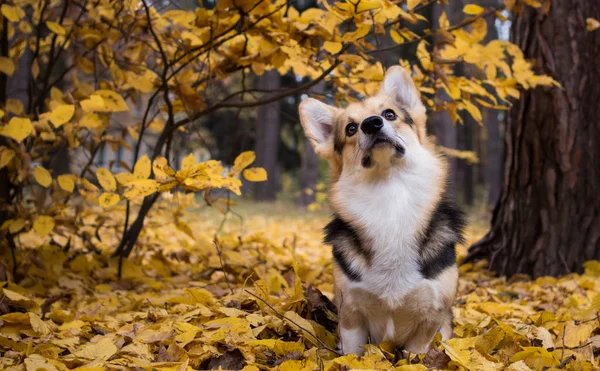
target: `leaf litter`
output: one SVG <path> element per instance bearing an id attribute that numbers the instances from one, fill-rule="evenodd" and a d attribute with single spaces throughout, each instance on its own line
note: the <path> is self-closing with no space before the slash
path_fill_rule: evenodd
<path id="1" fill-rule="evenodd" d="M 0 270 L 0 369 L 9 371 L 116 370 L 180 371 L 202 369 L 245 370 L 402 370 L 452 369 L 457 370 L 590 370 L 599 369 L 600 329 L 600 261 L 586 262 L 584 274 L 570 274 L 559 278 L 515 276 L 509 279 L 495 277 L 487 271 L 485 262 L 460 265 L 459 295 L 454 310 L 454 338 L 442 342 L 438 334 L 426 355 L 396 354 L 391 344 L 367 345 L 364 357 L 336 353 L 336 310 L 331 301 L 333 294 L 330 252 L 322 243 L 321 229 L 328 219 L 324 213 L 297 214 L 254 211 L 242 222 L 231 219 L 219 233 L 221 218 L 196 212 L 172 212 L 173 207 L 164 201 L 148 218 L 134 255 L 124 262 L 122 281 L 117 279 L 117 259 L 111 257 L 123 221 L 118 212 L 108 220 L 99 207 L 78 215 L 84 223 L 78 235 L 61 234 L 61 229 L 46 235 L 33 233 L 20 234 L 15 257 L 19 268 L 13 274 L 11 249 L 2 246 Z M 481 236 L 481 230 L 469 228 L 468 243 Z M 193 204 L 192 198 L 182 195 L 178 202 Z M 459 247 L 459 260 L 467 250 Z"/>

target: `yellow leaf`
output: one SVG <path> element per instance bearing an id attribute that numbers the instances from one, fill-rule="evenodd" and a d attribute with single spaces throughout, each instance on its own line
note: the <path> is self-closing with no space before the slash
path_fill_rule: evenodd
<path id="1" fill-rule="evenodd" d="M 6 4 L 1 5 L 1 11 L 4 17 L 6 17 L 9 21 L 13 22 L 17 22 L 22 18 L 25 16 L 25 12 L 19 7 Z"/>
<path id="2" fill-rule="evenodd" d="M 6 136 L 11 138 L 20 143 L 27 137 L 32 133 L 33 129 L 31 122 L 28 118 L 21 118 L 13 117 L 8 124 L 0 129 L 0 135 Z"/>
<path id="3" fill-rule="evenodd" d="M 340 52 L 342 49 L 342 44 L 341 42 L 337 42 L 325 41 L 323 46 L 325 50 L 332 54 L 336 54 Z"/>
<path id="4" fill-rule="evenodd" d="M 148 156 L 144 155 L 135 163 L 133 174 L 139 179 L 146 179 L 150 176 L 151 170 L 151 162 Z"/>
<path id="5" fill-rule="evenodd" d="M 409 11 L 412 11 L 416 6 L 422 2 L 422 0 L 407 0 L 407 7 Z"/>
<path id="6" fill-rule="evenodd" d="M 193 168 L 196 164 L 196 159 L 193 153 L 191 153 L 183 159 L 181 163 L 181 170 L 189 170 Z"/>
<path id="7" fill-rule="evenodd" d="M 88 99 L 80 101 L 80 106 L 81 104 L 82 109 L 88 112 L 95 111 L 104 111 L 105 109 L 105 105 L 104 100 L 101 96 L 96 94 L 92 94 Z"/>
<path id="8" fill-rule="evenodd" d="M 57 178 L 59 186 L 64 190 L 70 193 L 73 192 L 75 184 L 73 179 L 73 175 L 59 175 Z"/>
<path id="9" fill-rule="evenodd" d="M 108 207 L 116 205 L 120 200 L 120 198 L 118 194 L 113 193 L 109 192 L 104 192 L 99 198 L 99 205 L 103 207 Z"/>
<path id="10" fill-rule="evenodd" d="M 255 151 L 246 151 L 238 155 L 235 160 L 233 169 L 232 174 L 236 174 L 240 172 L 251 164 L 255 160 L 256 156 L 254 152 Z"/>
<path id="11" fill-rule="evenodd" d="M 89 129 L 94 129 L 98 127 L 104 126 L 104 122 L 95 114 L 90 112 L 83 116 L 79 122 L 79 126 L 85 127 Z"/>
<path id="12" fill-rule="evenodd" d="M 67 122 L 73 117 L 75 110 L 75 106 L 68 104 L 62 104 L 55 107 L 52 111 L 49 118 L 53 125 L 58 128 Z"/>
<path id="13" fill-rule="evenodd" d="M 46 358 L 41 355 L 37 354 L 31 354 L 24 360 L 25 366 L 26 371 L 58 371 L 58 369 L 48 362 Z"/>
<path id="14" fill-rule="evenodd" d="M 96 360 L 96 361 L 108 359 L 118 351 L 118 347 L 114 344 L 115 342 L 111 335 L 105 335 L 105 336 L 97 340 L 93 343 L 91 342 L 87 343 L 79 348 L 74 354 L 76 357 L 91 360 Z"/>
<path id="15" fill-rule="evenodd" d="M 64 35 L 66 34 L 66 30 L 58 23 L 56 22 L 48 21 L 47 20 L 46 25 L 50 31 L 56 34 L 60 35 Z"/>
<path id="16" fill-rule="evenodd" d="M 51 175 L 48 170 L 43 167 L 39 166 L 41 167 L 36 167 L 33 172 L 35 180 L 42 186 L 46 188 L 50 186 L 52 179 Z"/>
<path id="17" fill-rule="evenodd" d="M 593 31 L 599 28 L 600 28 L 600 22 L 597 20 L 593 18 L 587 18 L 586 21 L 587 27 L 586 27 L 588 31 Z"/>
<path id="18" fill-rule="evenodd" d="M 94 93 L 101 97 L 104 103 L 104 107 L 103 111 L 108 112 L 120 112 L 129 110 L 128 106 L 124 100 L 121 95 L 116 92 L 109 90 L 99 90 Z"/>
<path id="19" fill-rule="evenodd" d="M 16 115 L 23 115 L 24 113 L 24 108 L 23 104 L 20 100 L 16 99 L 7 99 L 6 104 L 6 110 L 15 114 Z"/>
<path id="20" fill-rule="evenodd" d="M 137 180 L 137 178 L 132 174 L 128 172 L 121 172 L 123 173 L 116 174 L 115 177 L 118 182 L 122 185 L 125 185 L 133 181 Z"/>
<path id="21" fill-rule="evenodd" d="M 390 35 L 393 41 L 397 44 L 401 44 L 404 40 L 402 36 L 394 29 L 391 29 L 390 31 Z"/>
<path id="22" fill-rule="evenodd" d="M 123 193 L 123 197 L 128 199 L 132 199 L 138 197 L 144 197 L 156 192 L 159 189 L 160 185 L 158 182 L 152 179 L 138 179 L 127 184 L 128 189 Z"/>
<path id="23" fill-rule="evenodd" d="M 463 8 L 463 12 L 466 14 L 473 15 L 477 15 L 483 12 L 484 10 L 485 9 L 480 6 L 472 4 L 468 4 Z"/>
<path id="24" fill-rule="evenodd" d="M 34 223 L 33 226 L 34 231 L 41 237 L 43 237 L 50 233 L 53 230 L 55 223 L 53 218 L 49 216 L 39 216 Z"/>
<path id="25" fill-rule="evenodd" d="M 15 156 L 15 152 L 13 150 L 6 147 L 0 147 L 0 169 L 1 169 L 7 166 L 14 157 Z"/>
<path id="26" fill-rule="evenodd" d="M 258 168 L 251 168 L 244 170 L 243 175 L 248 181 L 255 182 L 259 182 L 266 181 L 267 179 L 267 173 L 265 169 L 261 167 L 256 167 Z"/>
<path id="27" fill-rule="evenodd" d="M 114 177 L 110 171 L 104 168 L 99 168 L 96 173 L 99 182 L 102 187 L 107 191 L 111 192 L 116 190 L 116 181 Z"/>
<path id="28" fill-rule="evenodd" d="M 13 75 L 15 69 L 15 65 L 12 59 L 5 57 L 0 57 L 0 72 L 1 72 L 9 76 Z"/>

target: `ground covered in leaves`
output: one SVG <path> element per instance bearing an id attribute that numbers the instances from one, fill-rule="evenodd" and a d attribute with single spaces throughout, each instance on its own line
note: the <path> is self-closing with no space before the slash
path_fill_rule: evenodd
<path id="1" fill-rule="evenodd" d="M 361 358 L 335 355 L 336 312 L 329 300 L 333 291 L 329 249 L 321 244 L 321 230 L 327 219 L 327 214 L 296 212 L 288 208 L 255 207 L 245 217 L 230 213 L 219 236 L 222 216 L 213 211 L 173 212 L 171 203 L 163 203 L 147 221 L 138 249 L 123 267 L 123 279 L 117 280 L 118 261 L 110 256 L 118 240 L 122 211 L 118 207 L 110 213 L 90 208 L 79 216 L 84 225 L 77 236 L 61 235 L 60 228 L 42 239 L 33 232 L 21 235 L 16 253 L 17 268 L 13 275 L 11 250 L 2 250 L 0 269 L 0 370 L 181 370 L 204 369 L 259 370 L 263 369 L 300 370 L 396 369 L 401 370 L 450 369 L 492 370 L 597 369 L 600 343 L 600 262 L 588 262 L 582 275 L 573 274 L 559 278 L 494 278 L 485 269 L 485 264 L 462 265 L 458 299 L 455 309 L 455 338 L 445 342 L 435 340 L 429 354 L 397 357 L 388 344 L 367 345 L 367 354 Z M 476 239 L 481 232 L 470 229 L 469 240 Z"/>

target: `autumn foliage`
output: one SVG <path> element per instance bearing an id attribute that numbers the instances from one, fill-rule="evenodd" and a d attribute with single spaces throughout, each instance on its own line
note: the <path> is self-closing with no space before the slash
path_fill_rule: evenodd
<path id="1" fill-rule="evenodd" d="M 178 370 L 219 367 L 300 369 L 391 368 L 393 359 L 386 347 L 370 346 L 366 358 L 335 358 L 335 312 L 324 295 L 332 294 L 329 254 L 320 244 L 322 220 L 281 220 L 269 226 L 251 219 L 243 232 L 221 234 L 222 218 L 200 221 L 187 212 L 189 206 L 197 207 L 194 197 L 230 216 L 231 199 L 222 192 L 243 193 L 242 178 L 258 183 L 268 177 L 263 168 L 253 167 L 254 153 L 244 152 L 228 165 L 214 160 L 199 161 L 193 153 L 176 163 L 172 149 L 206 116 L 218 110 L 246 110 L 302 92 L 325 80 L 332 88 L 335 102 L 342 105 L 377 91 L 385 70 L 376 54 L 412 45 L 417 59 L 397 61 L 410 72 L 430 112 L 446 110 L 457 123 L 463 110 L 481 123 L 480 107 L 505 109 L 522 89 L 557 84 L 550 77 L 536 75 L 518 47 L 505 41 L 484 42 L 488 22 L 504 18 L 500 9 L 488 9 L 472 4 L 464 6 L 464 20 L 452 24 L 445 13 L 431 23 L 420 13 L 437 1 L 354 0 L 343 2 L 319 1 L 319 7 L 299 11 L 291 1 L 217 1 L 214 9 L 162 9 L 147 1 L 14 0 L 2 2 L 0 46 L 0 273 L 0 367 L 13 370 L 121 369 Z M 510 365 L 516 370 L 544 367 L 592 368 L 598 305 L 597 266 L 592 264 L 585 275 L 550 281 L 507 283 L 484 274 L 480 267 L 464 266 L 455 340 L 436 344 L 433 354 L 399 361 L 398 369 L 423 369 L 414 363 L 441 362 L 444 368 L 491 369 Z M 304 82 L 297 87 L 270 92 L 254 89 L 249 82 L 267 70 L 294 75 Z M 51 162 L 60 150 L 85 161 L 67 174 L 53 172 Z M 97 155 L 106 147 L 131 152 L 131 159 L 97 167 Z M 535 1 L 506 1 L 509 10 L 542 5 Z M 458 65 L 472 67 L 481 73 L 466 76 L 455 73 Z M 380 38 L 389 38 L 393 45 L 379 48 Z M 435 98 L 443 90 L 450 99 Z"/>

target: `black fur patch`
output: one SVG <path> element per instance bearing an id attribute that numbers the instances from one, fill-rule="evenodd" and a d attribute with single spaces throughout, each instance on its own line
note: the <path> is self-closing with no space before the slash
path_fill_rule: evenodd
<path id="1" fill-rule="evenodd" d="M 421 241 L 421 265 L 420 270 L 424 277 L 429 279 L 434 278 L 442 272 L 446 268 L 456 264 L 456 259 L 455 244 L 464 242 L 463 231 L 466 225 L 466 219 L 465 215 L 458 207 L 448 200 L 442 200 L 437 206 Z"/>
<path id="2" fill-rule="evenodd" d="M 334 139 L 333 137 L 334 143 L 334 151 L 341 154 L 343 149 L 344 144 L 343 140 L 340 139 L 340 134 L 336 124 L 336 128 L 334 132 Z"/>
<path id="3" fill-rule="evenodd" d="M 344 256 L 342 250 L 338 246 L 334 244 L 333 249 L 333 256 L 339 266 L 347 277 L 352 281 L 360 281 L 362 278 L 359 272 L 355 271 L 350 265 Z"/>
<path id="4" fill-rule="evenodd" d="M 352 269 L 345 256 L 346 252 L 357 254 L 368 261 L 371 259 L 371 253 L 364 247 L 360 237 L 351 225 L 336 215 L 332 221 L 324 228 L 325 234 L 324 243 L 329 244 L 333 246 L 333 257 L 350 280 L 357 281 L 361 279 L 360 273 Z"/>
<path id="5" fill-rule="evenodd" d="M 414 121 L 408 112 L 405 108 L 401 108 L 401 110 L 403 114 L 404 118 L 403 119 L 404 122 L 410 125 L 414 125 Z"/>
<path id="6" fill-rule="evenodd" d="M 448 242 L 443 246 L 434 258 L 423 261 L 421 263 L 420 271 L 424 278 L 430 279 L 434 278 L 442 272 L 446 268 L 456 264 L 455 242 Z"/>
<path id="7" fill-rule="evenodd" d="M 362 160 L 362 162 L 361 162 L 363 167 L 368 169 L 373 167 L 373 164 L 370 156 L 366 155 Z"/>

